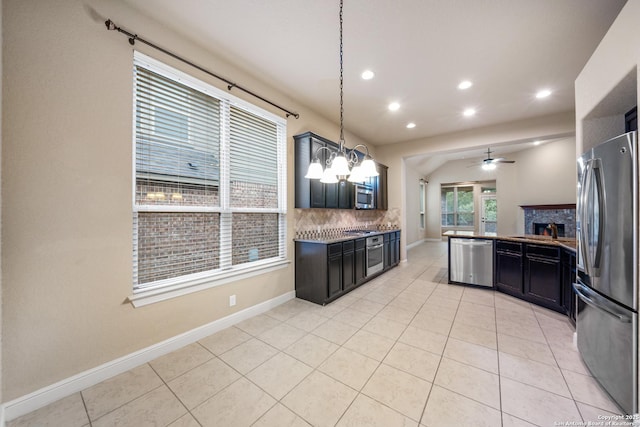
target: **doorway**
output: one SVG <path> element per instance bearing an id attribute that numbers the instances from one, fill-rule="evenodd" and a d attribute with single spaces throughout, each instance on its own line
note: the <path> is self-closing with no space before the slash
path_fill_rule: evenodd
<path id="1" fill-rule="evenodd" d="M 480 234 L 483 235 L 489 235 L 493 236 L 497 235 L 497 199 L 495 194 L 491 195 L 483 195 L 481 197 L 481 209 Z"/>

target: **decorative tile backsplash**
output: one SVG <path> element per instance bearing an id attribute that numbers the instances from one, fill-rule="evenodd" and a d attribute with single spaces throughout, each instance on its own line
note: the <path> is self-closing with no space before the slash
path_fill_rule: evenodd
<path id="1" fill-rule="evenodd" d="M 313 236 L 339 234 L 347 230 L 368 229 L 385 230 L 399 228 L 400 220 L 400 210 L 395 207 L 385 211 L 381 210 L 325 209 L 295 209 L 295 237 L 298 238 Z"/>

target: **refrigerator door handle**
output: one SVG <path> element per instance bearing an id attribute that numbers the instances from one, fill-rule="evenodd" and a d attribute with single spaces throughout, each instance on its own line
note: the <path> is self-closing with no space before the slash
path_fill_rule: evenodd
<path id="1" fill-rule="evenodd" d="M 589 207 L 589 189 L 591 164 L 592 160 L 587 160 L 584 165 L 584 171 L 581 178 L 578 204 L 580 205 L 579 213 L 580 217 L 579 242 L 578 248 L 580 252 L 582 260 L 581 266 L 587 275 L 591 275 L 590 269 L 591 261 L 589 258 L 588 235 L 588 226 L 587 214 Z"/>
<path id="2" fill-rule="evenodd" d="M 595 158 L 591 169 L 591 173 L 595 184 L 595 190 L 597 195 L 598 207 L 597 205 L 598 215 L 598 226 L 596 246 L 596 250 L 593 262 L 594 272 L 595 276 L 598 277 L 601 263 L 603 245 L 606 237 L 603 234 L 606 228 L 605 225 L 606 217 L 605 219 L 604 199 L 605 195 L 604 193 L 602 179 L 603 181 L 603 176 L 600 162 Z"/>
<path id="3" fill-rule="evenodd" d="M 611 303 L 580 282 L 578 282 L 573 284 L 574 290 L 580 299 L 586 303 L 612 316 L 623 323 L 632 323 L 632 318 L 619 310 Z"/>

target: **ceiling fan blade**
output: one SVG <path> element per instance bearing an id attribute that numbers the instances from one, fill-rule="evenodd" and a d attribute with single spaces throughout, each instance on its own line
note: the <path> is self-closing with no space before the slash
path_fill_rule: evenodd
<path id="1" fill-rule="evenodd" d="M 498 159 L 496 159 L 495 158 L 494 163 L 515 163 L 515 160 Z"/>

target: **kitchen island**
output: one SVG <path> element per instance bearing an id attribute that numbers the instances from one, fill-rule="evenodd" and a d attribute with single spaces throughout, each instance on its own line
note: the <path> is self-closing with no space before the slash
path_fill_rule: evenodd
<path id="1" fill-rule="evenodd" d="M 452 280 L 451 271 L 451 239 L 479 239 L 493 242 L 493 276 L 492 287 L 496 290 L 567 315 L 575 322 L 576 298 L 572 288 L 576 271 L 576 239 L 562 237 L 554 240 L 551 236 L 528 235 L 496 236 L 475 234 L 468 232 L 448 232 L 443 235 L 449 238 L 449 283 L 458 284 L 468 284 L 461 280 Z"/>

